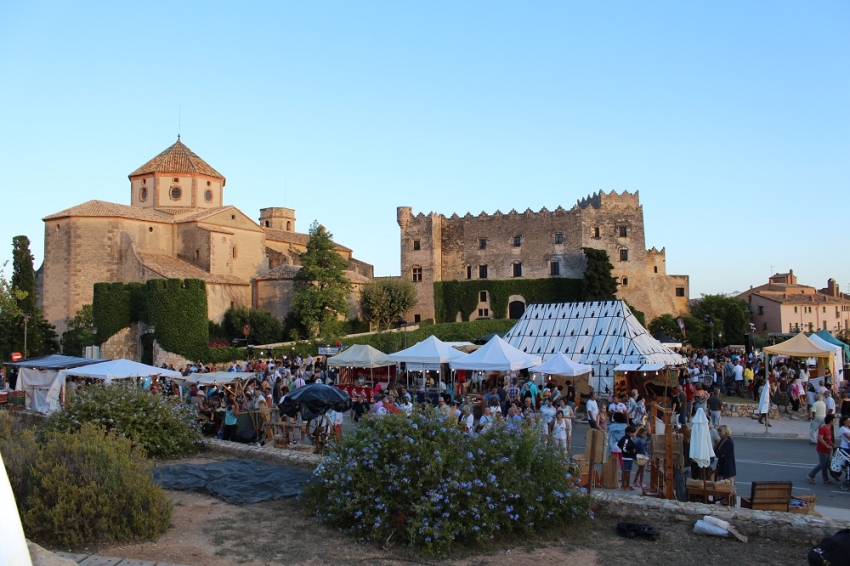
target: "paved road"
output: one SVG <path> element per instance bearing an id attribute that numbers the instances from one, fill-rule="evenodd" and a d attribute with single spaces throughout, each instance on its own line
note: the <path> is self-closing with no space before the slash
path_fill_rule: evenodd
<path id="1" fill-rule="evenodd" d="M 739 495 L 748 495 L 751 481 L 764 480 L 792 481 L 794 485 L 793 490 L 794 495 L 808 495 L 814 492 L 818 497 L 818 505 L 850 509 L 850 491 L 846 492 L 839 490 L 838 484 L 824 485 L 818 474 L 817 485 L 808 484 L 805 477 L 817 461 L 815 447 L 809 444 L 808 440 L 798 439 L 746 438 L 734 438 L 737 470 L 736 483 Z M 583 453 L 586 427 L 578 426 L 574 431 L 573 453 Z"/>

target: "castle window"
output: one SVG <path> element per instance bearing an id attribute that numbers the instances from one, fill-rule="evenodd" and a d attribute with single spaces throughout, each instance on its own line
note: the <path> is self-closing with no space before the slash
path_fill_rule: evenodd
<path id="1" fill-rule="evenodd" d="M 619 252 L 619 257 L 620 261 L 629 261 L 629 250 L 627 249 L 620 249 Z"/>
<path id="2" fill-rule="evenodd" d="M 149 232 L 153 232 L 154 230 L 154 229 L 151 225 L 149 228 Z"/>
<path id="3" fill-rule="evenodd" d="M 521 235 L 517 235 L 513 237 L 513 246 L 516 247 L 520 247 L 522 244 L 522 239 Z"/>
<path id="4" fill-rule="evenodd" d="M 213 194 L 211 190 L 206 190 L 204 195 L 205 199 L 207 202 L 211 202 L 213 199 Z"/>
<path id="5" fill-rule="evenodd" d="M 555 236 L 555 244 L 563 244 L 564 242 L 564 238 L 563 233 L 556 233 Z"/>
<path id="6" fill-rule="evenodd" d="M 479 275 L 479 279 L 487 279 L 488 273 L 488 269 L 486 264 L 482 265 L 478 266 Z"/>
<path id="7" fill-rule="evenodd" d="M 560 263 L 557 261 L 552 261 L 554 262 L 550 262 L 550 275 L 552 275 L 556 276 L 560 275 Z"/>
<path id="8" fill-rule="evenodd" d="M 599 226 L 595 226 L 591 228 L 591 237 L 597 239 L 601 238 L 601 229 Z"/>
<path id="9" fill-rule="evenodd" d="M 627 277 L 623 277 L 621 282 L 621 286 L 628 286 L 628 279 Z"/>
<path id="10" fill-rule="evenodd" d="M 417 266 L 412 268 L 412 280 L 415 282 L 421 282 L 422 280 L 422 268 Z"/>
<path id="11" fill-rule="evenodd" d="M 238 256 L 238 248 L 235 246 L 233 246 L 232 251 L 232 255 L 233 259 L 236 259 Z"/>
<path id="12" fill-rule="evenodd" d="M 479 294 L 479 302 L 487 302 L 487 291 L 480 291 Z"/>
<path id="13" fill-rule="evenodd" d="M 270 223 L 267 219 L 265 222 L 265 227 L 270 227 Z"/>
<path id="14" fill-rule="evenodd" d="M 654 266 L 654 273 L 658 273 L 658 266 Z"/>
<path id="15" fill-rule="evenodd" d="M 512 269 L 513 277 L 522 277 L 522 264 L 521 262 L 517 262 L 512 264 Z"/>
<path id="16" fill-rule="evenodd" d="M 466 279 L 468 279 L 468 280 L 472 278 L 472 269 L 470 265 L 466 266 Z"/>
<path id="17" fill-rule="evenodd" d="M 211 186 L 211 182 L 209 181 L 210 180 L 206 181 L 206 184 L 208 187 Z"/>
<path id="18" fill-rule="evenodd" d="M 147 187 L 143 187 L 140 189 L 139 196 L 139 200 L 143 202 L 147 200 L 148 194 L 148 192 Z"/>
<path id="19" fill-rule="evenodd" d="M 420 240 L 413 240 L 413 250 L 416 251 L 420 250 L 421 249 L 421 245 Z"/>
<path id="20" fill-rule="evenodd" d="M 175 183 L 179 182 L 179 178 L 173 178 L 173 182 Z"/>
<path id="21" fill-rule="evenodd" d="M 198 260 L 200 255 L 199 249 L 198 251 L 196 248 L 195 253 L 195 259 Z"/>
<path id="22" fill-rule="evenodd" d="M 675 290 L 675 296 L 678 297 L 684 297 L 685 295 L 685 288 L 683 287 L 677 287 Z"/>
<path id="23" fill-rule="evenodd" d="M 291 222 L 289 221 L 287 221 L 286 224 L 286 231 L 290 231 L 292 230 L 291 226 Z"/>
<path id="24" fill-rule="evenodd" d="M 479 238 L 478 243 L 479 250 L 485 250 L 487 247 L 487 239 L 485 238 Z"/>
<path id="25" fill-rule="evenodd" d="M 618 229 L 619 237 L 623 238 L 628 237 L 628 227 L 626 226 L 619 226 Z"/>
<path id="26" fill-rule="evenodd" d="M 419 314 L 414 314 L 414 323 L 420 323 L 421 321 L 421 315 Z"/>
<path id="27" fill-rule="evenodd" d="M 489 317 L 489 309 L 485 308 L 481 308 L 479 309 L 478 310 L 478 316 L 481 317 Z"/>
<path id="28" fill-rule="evenodd" d="M 180 200 L 180 199 L 182 195 L 182 190 L 179 186 L 177 187 L 172 187 L 169 193 L 171 199 L 174 200 Z"/>

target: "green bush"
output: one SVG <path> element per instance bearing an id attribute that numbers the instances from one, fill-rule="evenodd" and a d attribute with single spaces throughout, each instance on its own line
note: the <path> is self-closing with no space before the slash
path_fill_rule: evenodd
<path id="1" fill-rule="evenodd" d="M 429 552 L 444 554 L 455 544 L 484 543 L 502 533 L 538 534 L 549 529 L 557 529 L 588 516 L 588 499 L 584 489 L 576 487 L 575 471 L 560 454 L 541 444 L 539 430 L 521 425 L 497 425 L 477 436 L 467 435 L 433 408 L 410 416 L 390 415 L 365 419 L 357 430 L 346 436 L 318 468 L 301 496 L 320 522 L 344 530 L 361 540 L 383 543 L 390 538 Z"/>
<path id="2" fill-rule="evenodd" d="M 108 433 L 100 427 L 85 423 L 77 433 L 55 432 L 48 434 L 43 443 L 38 443 L 31 430 L 0 444 L 27 537 L 43 544 L 74 547 L 92 544 L 154 539 L 167 530 L 173 508 L 164 491 L 152 482 L 150 467 L 142 452 L 134 448 L 129 440 Z"/>
<path id="3" fill-rule="evenodd" d="M 95 424 L 128 439 L 152 457 L 174 457 L 194 453 L 201 438 L 194 420 L 195 416 L 186 405 L 142 390 L 131 383 L 115 382 L 105 386 L 92 386 L 79 388 L 69 404 L 67 410 L 53 413 L 42 428 L 39 435 L 47 435 L 56 431 L 77 432 L 86 423 Z"/>
<path id="4" fill-rule="evenodd" d="M 203 359 L 207 355 L 209 340 L 209 334 L 206 287 L 204 281 L 195 279 L 154 279 L 146 282 L 148 315 L 150 324 L 155 327 L 155 336 L 160 345 L 167 351 L 179 354 L 193 360 Z"/>
<path id="5" fill-rule="evenodd" d="M 93 322 L 98 331 L 96 337 L 99 343 L 102 343 L 122 329 L 128 327 L 133 321 L 131 315 L 131 300 L 124 283 L 117 282 L 113 283 L 95 283 L 93 287 L 93 299 L 92 304 Z"/>

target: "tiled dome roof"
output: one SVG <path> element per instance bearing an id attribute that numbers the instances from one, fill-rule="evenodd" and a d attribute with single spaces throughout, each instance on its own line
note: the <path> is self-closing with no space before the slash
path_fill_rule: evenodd
<path id="1" fill-rule="evenodd" d="M 224 180 L 223 176 L 181 142 L 179 135 L 177 142 L 131 173 L 129 177 L 152 173 L 163 173 L 174 174 L 185 173 L 206 175 Z"/>

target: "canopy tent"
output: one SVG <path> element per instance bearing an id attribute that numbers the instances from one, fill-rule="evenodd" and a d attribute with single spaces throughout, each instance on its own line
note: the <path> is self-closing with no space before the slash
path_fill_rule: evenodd
<path id="1" fill-rule="evenodd" d="M 593 368 L 589 365 L 577 363 L 563 353 L 557 353 L 549 358 L 547 361 L 542 364 L 529 368 L 529 371 L 546 374 L 573 377 L 590 373 Z"/>
<path id="2" fill-rule="evenodd" d="M 394 365 L 396 362 L 389 360 L 387 355 L 369 345 L 358 345 L 353 345 L 342 352 L 332 357 L 327 358 L 327 365 L 332 366 L 342 366 L 367 368 L 384 367 Z"/>
<path id="3" fill-rule="evenodd" d="M 564 354 L 574 361 L 591 366 L 595 377 L 596 390 L 601 390 L 614 385 L 614 369 L 621 364 L 660 364 L 664 367 L 684 364 L 686 359 L 663 345 L 649 334 L 647 330 L 638 322 L 623 300 L 541 304 L 531 304 L 522 316 L 504 337 L 508 343 L 526 353 L 541 356 L 546 360 L 559 353 Z"/>
<path id="4" fill-rule="evenodd" d="M 26 392 L 26 407 L 44 414 L 48 414 L 60 408 L 61 389 L 64 383 L 64 376 L 60 375 L 62 370 L 100 363 L 107 360 L 58 355 L 55 354 L 7 364 L 6 365 L 18 368 L 18 378 L 15 390 Z"/>
<path id="5" fill-rule="evenodd" d="M 844 379 L 844 357 L 843 348 L 825 340 L 816 334 L 812 334 L 808 338 L 817 345 L 832 350 L 834 355 L 833 361 L 834 361 L 833 365 L 830 369 L 833 374 L 836 378 L 836 383 Z"/>
<path id="6" fill-rule="evenodd" d="M 216 384 L 220 385 L 233 383 L 237 380 L 247 380 L 257 375 L 253 372 L 239 372 L 217 371 L 218 372 L 200 373 L 192 373 L 187 376 L 182 376 L 175 378 L 176 381 L 187 384 L 209 385 Z"/>
<path id="7" fill-rule="evenodd" d="M 510 345 L 497 335 L 494 335 L 487 343 L 474 352 L 450 362 L 450 366 L 456 370 L 461 369 L 481 371 L 515 371 L 537 365 L 542 362 L 541 357 L 524 353 Z"/>
<path id="8" fill-rule="evenodd" d="M 681 348 L 683 343 L 671 337 L 662 331 L 659 331 L 653 334 L 652 333 L 652 337 L 659 341 L 663 345 L 669 348 Z"/>
<path id="9" fill-rule="evenodd" d="M 432 335 L 424 340 L 404 350 L 391 354 L 387 356 L 390 361 L 397 362 L 404 362 L 408 364 L 441 364 L 451 362 L 467 355 L 459 351 L 444 343 Z"/>
<path id="10" fill-rule="evenodd" d="M 842 348 L 843 355 L 843 359 L 845 363 L 850 359 L 850 346 L 842 341 L 836 338 L 830 333 L 826 330 L 823 329 L 815 334 L 825 341 L 840 347 Z"/>
<path id="11" fill-rule="evenodd" d="M 64 377 L 75 376 L 102 380 L 108 384 L 114 380 L 163 375 L 172 378 L 181 378 L 180 372 L 163 368 L 148 365 L 126 359 L 117 359 L 71 369 L 64 370 Z"/>
<path id="12" fill-rule="evenodd" d="M 826 363 L 826 367 L 832 368 L 833 375 L 837 375 L 835 371 L 835 352 L 830 346 L 820 346 L 802 332 L 789 339 L 773 346 L 766 347 L 762 350 L 767 354 L 776 355 L 784 355 L 792 357 L 805 358 L 811 357 L 824 359 Z M 837 385 L 838 381 L 836 378 L 835 382 Z"/>

